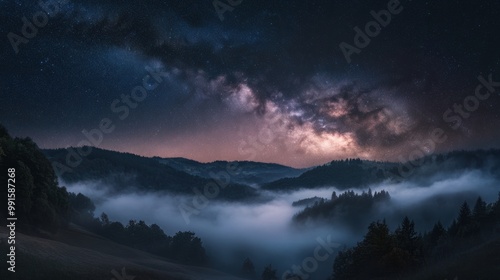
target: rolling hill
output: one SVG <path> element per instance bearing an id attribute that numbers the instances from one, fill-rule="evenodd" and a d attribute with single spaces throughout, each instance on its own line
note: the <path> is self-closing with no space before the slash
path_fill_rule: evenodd
<path id="1" fill-rule="evenodd" d="M 211 178 L 211 174 L 216 174 L 220 172 L 226 172 L 228 168 L 234 168 L 240 171 L 235 174 L 230 178 L 235 182 L 250 185 L 260 185 L 283 178 L 292 177 L 297 177 L 309 169 L 297 169 L 277 164 L 246 161 L 216 161 L 208 163 L 203 163 L 183 158 L 156 158 L 159 162 L 167 165 L 177 170 L 185 172 L 192 175 L 207 178 Z"/>
<path id="2" fill-rule="evenodd" d="M 193 187 L 202 188 L 214 179 L 197 176 L 181 171 L 166 164 L 161 163 L 157 158 L 151 158 L 139 156 L 127 153 L 123 153 L 95 148 L 92 148 L 92 152 L 88 156 L 82 157 L 80 163 L 71 168 L 71 171 L 65 172 L 59 175 L 66 183 L 72 183 L 84 181 L 97 181 L 112 187 L 117 192 L 122 192 L 128 189 L 132 189 L 140 191 L 162 191 L 179 194 L 192 194 Z M 241 200 L 257 198 L 259 196 L 257 191 L 252 187 L 236 182 L 230 177 L 229 183 L 216 199 L 233 200 Z M 70 151 L 69 149 L 61 149 L 47 150 L 42 150 L 47 158 L 52 162 L 66 163 L 66 158 Z"/>
<path id="3" fill-rule="evenodd" d="M 105 280 L 114 279 L 139 280 L 144 279 L 159 280 L 236 280 L 241 279 L 211 269 L 177 264 L 169 260 L 115 243 L 97 235 L 90 233 L 79 227 L 71 225 L 70 228 L 62 230 L 56 235 L 46 235 L 46 238 L 23 234 L 18 232 L 16 236 L 16 267 L 15 278 L 11 278 L 13 273 L 3 269 L 0 275 L 0 279 L 8 279 L 29 280 L 33 279 L 46 280 L 64 280 L 68 279 L 77 280 Z M 7 241 L 8 231 L 3 225 L 0 229 L 0 247 L 3 252 L 7 252 Z M 4 264 L 7 260 L 7 254 L 1 254 L 0 259 Z"/>
<path id="4" fill-rule="evenodd" d="M 367 161 L 358 159 L 353 159 L 333 161 L 324 165 L 315 167 L 294 178 L 283 178 L 263 185 L 263 189 L 275 191 L 288 191 L 300 189 L 311 189 L 329 186 L 336 187 L 340 189 L 361 188 L 388 180 L 393 181 L 401 181 L 409 179 L 416 180 L 420 180 L 423 178 L 429 178 L 445 173 L 459 173 L 465 170 L 480 170 L 491 174 L 498 177 L 500 174 L 500 150 L 479 150 L 475 151 L 458 151 L 445 154 L 430 155 L 417 160 L 412 163 L 408 162 L 403 163 Z"/>

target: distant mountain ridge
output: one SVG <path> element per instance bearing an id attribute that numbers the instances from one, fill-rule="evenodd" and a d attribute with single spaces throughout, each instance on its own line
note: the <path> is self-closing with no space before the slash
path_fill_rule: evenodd
<path id="1" fill-rule="evenodd" d="M 63 180 L 68 183 L 74 183 L 82 181 L 100 181 L 112 187 L 118 192 L 131 188 L 141 191 L 163 191 L 180 194 L 193 194 L 193 188 L 202 188 L 207 184 L 214 181 L 212 179 L 196 176 L 159 162 L 158 158 L 150 158 L 131 154 L 112 151 L 97 148 L 93 148 L 90 154 L 82 158 L 81 162 L 73 168 L 71 172 L 65 172 L 60 175 Z M 255 198 L 259 196 L 258 192 L 253 188 L 247 185 L 241 184 L 230 178 L 229 186 L 228 184 L 216 199 L 237 200 L 241 200 Z M 46 149 L 42 151 L 50 161 L 54 161 L 64 164 L 70 149 Z"/>
<path id="2" fill-rule="evenodd" d="M 201 163 L 193 160 L 182 158 L 167 158 L 153 157 L 161 163 L 169 166 L 177 170 L 185 172 L 189 174 L 205 178 L 211 178 L 211 174 L 221 172 L 225 172 L 229 166 L 234 166 L 234 168 L 240 170 L 237 174 L 233 175 L 231 179 L 235 182 L 250 185 L 259 185 L 271 182 L 282 178 L 291 177 L 296 177 L 310 169 L 298 169 L 274 163 L 265 163 L 246 161 L 216 161 L 208 163 Z"/>
<path id="3" fill-rule="evenodd" d="M 417 160 L 413 164 L 409 162 L 402 163 L 369 161 L 357 159 L 336 160 L 324 165 L 318 166 L 306 171 L 299 176 L 294 178 L 283 178 L 266 184 L 261 187 L 264 189 L 275 191 L 289 191 L 304 188 L 336 187 L 340 189 L 361 188 L 385 181 L 402 181 L 408 179 L 413 179 L 426 178 L 430 176 L 434 176 L 442 172 L 462 172 L 466 170 L 481 170 L 495 175 L 500 177 L 500 150 L 494 149 L 489 150 L 463 151 L 457 151 L 444 154 L 429 155 Z"/>
<path id="4" fill-rule="evenodd" d="M 88 180 L 102 180 L 116 187 L 138 187 L 142 190 L 155 191 L 167 191 L 175 193 L 192 193 L 192 187 L 202 187 L 213 180 L 213 177 L 222 172 L 227 174 L 228 167 L 239 171 L 230 175 L 230 182 L 231 188 L 226 188 L 219 198 L 233 200 L 253 198 L 260 196 L 259 188 L 272 191 L 289 191 L 305 188 L 335 187 L 341 189 L 361 188 L 386 181 L 403 181 L 409 179 L 425 178 L 436 175 L 441 172 L 462 172 L 466 170 L 478 169 L 500 176 L 500 150 L 457 151 L 444 154 L 430 155 L 410 163 L 381 162 L 356 159 L 336 160 L 326 164 L 306 169 L 297 169 L 277 164 L 242 161 L 216 161 L 209 163 L 201 163 L 193 160 L 182 158 L 165 158 L 155 157 L 149 158 L 131 154 L 93 148 L 93 152 L 82 160 L 80 164 L 74 168 L 74 172 L 66 172 L 61 178 L 68 182 L 74 182 Z M 64 162 L 68 149 L 47 149 L 43 151 L 49 159 Z"/>

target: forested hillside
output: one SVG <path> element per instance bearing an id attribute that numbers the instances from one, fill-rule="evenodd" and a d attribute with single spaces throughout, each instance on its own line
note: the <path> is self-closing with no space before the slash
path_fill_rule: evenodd
<path id="1" fill-rule="evenodd" d="M 157 158 L 148 158 L 127 153 L 123 153 L 105 150 L 93 147 L 91 153 L 83 157 L 78 156 L 80 161 L 75 161 L 74 167 L 70 167 L 60 174 L 61 178 L 68 183 L 87 181 L 98 181 L 107 186 L 112 187 L 115 191 L 120 192 L 129 190 L 148 191 L 162 191 L 180 194 L 193 194 L 193 187 L 203 188 L 207 184 L 215 180 L 192 175 L 187 173 L 173 168 L 166 164 L 162 164 Z M 258 196 L 257 192 L 251 187 L 229 180 L 228 184 L 224 188 L 215 199 L 238 200 L 252 199 Z M 66 164 L 66 159 L 71 152 L 77 153 L 74 148 L 65 149 L 44 150 L 44 152 L 51 161 Z M 217 178 L 217 180 L 226 180 L 226 178 Z"/>

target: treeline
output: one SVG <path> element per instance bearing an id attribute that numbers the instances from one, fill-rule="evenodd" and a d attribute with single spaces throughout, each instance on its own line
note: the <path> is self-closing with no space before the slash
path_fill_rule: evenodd
<path id="1" fill-rule="evenodd" d="M 314 197 L 302 199 L 292 202 L 292 206 L 297 207 L 303 206 L 310 207 L 316 205 L 316 204 L 321 202 L 325 202 L 325 200 L 327 199 L 315 196 Z"/>
<path id="2" fill-rule="evenodd" d="M 487 172 L 496 176 L 500 173 L 500 150 L 496 149 L 489 150 L 463 151 L 457 151 L 443 154 L 431 155 L 427 155 L 412 161 L 399 163 L 395 162 L 385 162 L 365 161 L 358 159 L 354 159 L 336 160 L 324 165 L 315 167 L 294 178 L 284 178 L 263 185 L 262 188 L 275 191 L 289 191 L 304 188 L 312 189 L 327 186 L 333 186 L 339 189 L 363 188 L 386 180 L 399 181 L 415 178 L 427 178 L 439 173 L 478 169 Z"/>
<path id="3" fill-rule="evenodd" d="M 273 268 L 271 264 L 267 265 L 263 270 L 259 278 L 259 276 L 255 269 L 253 262 L 248 258 L 246 258 L 243 263 L 240 271 L 239 276 L 245 279 L 254 280 L 277 280 L 279 279 L 277 275 L 277 270 Z"/>
<path id="4" fill-rule="evenodd" d="M 118 192 L 128 188 L 134 188 L 144 191 L 166 191 L 172 193 L 176 193 L 192 195 L 192 187 L 195 186 L 203 193 L 203 189 L 207 184 L 214 183 L 214 179 L 204 178 L 186 173 L 175 169 L 166 164 L 161 163 L 157 158 L 149 158 L 132 154 L 106 150 L 93 147 L 91 153 L 84 157 L 79 155 L 76 148 L 45 150 L 43 151 L 50 160 L 59 163 L 55 165 L 56 170 L 64 181 L 71 183 L 98 180 L 111 187 Z M 233 182 L 229 182 L 215 199 L 235 201 L 258 198 L 258 193 L 254 188 Z M 75 165 L 71 170 L 63 165 L 68 158 L 72 160 L 71 163 Z M 215 178 L 224 182 L 226 178 Z"/>
<path id="5" fill-rule="evenodd" d="M 360 159 L 347 159 L 343 160 L 337 160 L 321 166 L 316 167 L 310 170 L 305 172 L 298 177 L 294 178 L 284 178 L 264 185 L 263 188 L 270 190 L 296 190 L 304 187 L 311 188 L 315 188 L 325 186 L 334 186 L 341 189 L 358 188 L 381 181 L 384 178 L 378 178 L 374 167 L 366 164 Z"/>
<path id="6" fill-rule="evenodd" d="M 113 241 L 171 259 L 185 264 L 198 265 L 207 265 L 208 259 L 202 241 L 191 232 L 178 232 L 173 237 L 166 235 L 158 225 L 147 226 L 144 221 L 131 221 L 125 226 L 118 222 L 111 222 L 104 213 L 100 219 L 94 218 L 95 205 L 89 198 L 81 194 L 68 193 L 65 187 L 59 187 L 57 177 L 50 162 L 31 139 L 12 138 L 4 127 L 0 124 L 0 170 L 6 173 L 8 168 L 15 168 L 15 217 L 17 217 L 16 228 L 25 232 L 33 232 L 37 233 L 41 230 L 55 233 L 62 228 L 67 227 L 69 223 L 74 223 L 82 226 Z M 7 197 L 7 188 L 0 188 L 1 197 Z M 5 219 L 8 214 L 5 209 L 1 211 L 1 217 Z"/>
<path id="7" fill-rule="evenodd" d="M 169 236 L 156 224 L 147 225 L 144 221 L 140 221 L 130 220 L 128 224 L 124 225 L 116 221 L 110 221 L 106 213 L 102 213 L 100 218 L 95 218 L 94 213 L 95 207 L 92 201 L 87 197 L 81 194 L 74 194 L 70 193 L 70 203 L 72 211 L 71 216 L 71 220 L 75 223 L 95 233 L 118 243 L 173 260 L 185 264 L 202 266 L 207 265 L 209 260 L 200 238 L 196 236 L 193 232 L 178 232 L 173 236 Z"/>
<path id="8" fill-rule="evenodd" d="M 379 192 L 372 193 L 371 189 L 358 194 L 351 190 L 345 192 L 337 196 L 336 192 L 333 192 L 330 200 L 318 200 L 313 206 L 307 207 L 303 210 L 299 212 L 293 217 L 293 221 L 299 224 L 314 220 L 323 220 L 335 223 L 336 222 L 348 222 L 353 225 L 352 221 L 363 221 L 368 213 L 377 205 L 390 201 L 390 196 L 388 192 L 383 190 Z"/>
<path id="9" fill-rule="evenodd" d="M 416 233 L 414 222 L 406 217 L 401 224 L 394 232 L 390 231 L 386 223 L 378 221 L 371 223 L 363 240 L 354 247 L 339 253 L 334 262 L 332 279 L 336 280 L 351 279 L 380 279 L 397 278 L 413 274 L 427 265 L 447 258 L 481 244 L 495 236 L 500 235 L 500 194 L 496 203 L 486 204 L 479 196 L 472 210 L 465 201 L 460 208 L 458 216 L 447 229 L 440 222 L 436 223 L 431 231 L 423 234 Z"/>
<path id="10" fill-rule="evenodd" d="M 54 232 L 60 227 L 67 223 L 69 211 L 68 193 L 64 187 L 60 188 L 58 185 L 57 178 L 50 163 L 37 146 L 30 138 L 12 138 L 4 127 L 0 124 L 0 170 L 6 174 L 8 169 L 15 168 L 15 179 L 12 183 L 15 187 L 15 192 L 13 193 L 15 197 L 14 213 L 17 218 L 16 226 L 20 229 L 29 230 L 39 229 Z M 3 199 L 7 197 L 7 186 L 0 187 L 0 194 Z M 6 207 L 0 211 L 2 219 L 9 215 Z"/>

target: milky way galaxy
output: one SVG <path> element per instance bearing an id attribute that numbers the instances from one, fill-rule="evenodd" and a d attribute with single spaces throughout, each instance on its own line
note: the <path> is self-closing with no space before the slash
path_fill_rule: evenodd
<path id="1" fill-rule="evenodd" d="M 43 148 L 76 146 L 87 138 L 82 132 L 98 128 L 104 118 L 111 128 L 98 143 L 102 148 L 149 156 L 184 157 L 206 162 L 217 160 L 249 160 L 279 163 L 297 167 L 311 166 L 336 159 L 357 157 L 375 160 L 397 160 L 414 150 L 416 141 L 424 141 L 435 128 L 446 131 L 447 141 L 438 145 L 436 151 L 499 147 L 500 99 L 496 86 L 484 87 L 493 94 L 471 111 L 463 111 L 476 105 L 473 96 L 481 76 L 487 81 L 490 74 L 493 86 L 500 77 L 498 1 L 439 3 L 432 1 L 389 0 L 379 1 L 243 1 L 220 16 L 211 1 L 115 1 L 45 0 L 46 6 L 30 1 L 0 1 L 3 41 L 0 48 L 3 66 L 0 77 L 1 121 L 14 136 L 30 136 Z M 363 30 L 374 19 L 373 15 L 393 4 L 402 8 L 359 53 L 352 53 L 349 63 L 339 45 L 343 42 L 356 46 L 356 26 Z"/>

